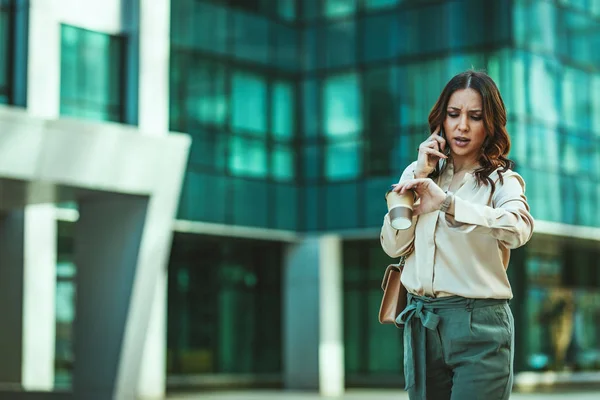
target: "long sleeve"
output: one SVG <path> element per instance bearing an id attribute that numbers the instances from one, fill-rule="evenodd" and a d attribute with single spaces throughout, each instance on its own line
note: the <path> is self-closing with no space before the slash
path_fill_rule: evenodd
<path id="1" fill-rule="evenodd" d="M 393 258 L 396 258 L 410 253 L 414 244 L 415 228 L 418 217 L 413 217 L 413 222 L 410 228 L 405 230 L 397 230 L 392 227 L 388 213 L 386 212 L 381 230 L 380 239 L 382 248 L 387 255 Z M 413 178 L 413 172 L 416 162 L 412 162 L 404 171 L 399 181 L 400 182 Z"/>
<path id="2" fill-rule="evenodd" d="M 447 214 L 445 220 L 449 227 L 466 233 L 475 232 L 486 234 L 490 234 L 508 248 L 513 249 L 522 246 L 532 237 L 534 221 L 529 211 L 529 207 L 525 194 L 525 184 L 522 178 L 516 172 L 510 171 L 503 175 L 504 184 L 496 183 L 496 190 L 493 197 L 493 207 L 472 203 L 455 195 L 455 209 L 454 216 Z"/>

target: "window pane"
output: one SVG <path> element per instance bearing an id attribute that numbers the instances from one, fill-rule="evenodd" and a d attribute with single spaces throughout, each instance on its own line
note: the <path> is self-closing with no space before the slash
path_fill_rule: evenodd
<path id="1" fill-rule="evenodd" d="M 282 18 L 286 20 L 291 21 L 295 20 L 296 16 L 296 0 L 277 0 L 277 9 L 278 15 Z"/>
<path id="2" fill-rule="evenodd" d="M 172 1 L 171 34 L 171 42 L 173 47 L 195 48 L 223 54 L 227 49 L 227 9 L 223 6 L 205 2 L 191 1 Z"/>
<path id="3" fill-rule="evenodd" d="M 270 207 L 271 198 L 267 197 L 267 182 L 263 180 L 238 179 L 234 178 L 229 181 L 232 188 L 232 197 L 233 225 L 267 227 L 268 214 L 272 212 L 272 207 Z"/>
<path id="4" fill-rule="evenodd" d="M 565 68 L 562 83 L 562 91 L 563 107 L 562 114 L 564 123 L 573 128 L 585 130 L 589 129 L 589 122 L 590 118 L 589 107 L 590 102 L 589 89 L 589 81 L 586 73 L 570 68 Z"/>
<path id="5" fill-rule="evenodd" d="M 304 177 L 305 181 L 312 181 L 316 180 L 319 176 L 320 167 L 321 161 L 321 147 L 319 146 L 307 145 L 303 147 L 304 158 L 303 162 L 304 166 Z"/>
<path id="6" fill-rule="evenodd" d="M 272 37 L 274 41 L 274 47 L 272 52 L 275 65 L 291 71 L 295 71 L 300 69 L 298 58 L 299 36 L 298 30 L 281 24 L 272 23 L 271 25 L 273 30 Z"/>
<path id="7" fill-rule="evenodd" d="M 304 34 L 304 40 L 302 52 L 301 51 L 304 69 L 307 71 L 311 71 L 315 69 L 318 57 L 317 56 L 317 28 L 310 26 L 305 29 Z"/>
<path id="8" fill-rule="evenodd" d="M 303 84 L 303 105 L 302 109 L 303 117 L 303 134 L 308 137 L 316 136 L 318 132 L 318 119 L 320 104 L 316 82 L 313 80 L 306 80 Z"/>
<path id="9" fill-rule="evenodd" d="M 600 138 L 600 75 L 595 74 L 590 76 L 590 107 L 591 105 L 590 113 L 591 122 L 590 120 L 591 129 L 595 132 L 595 138 Z"/>
<path id="10" fill-rule="evenodd" d="M 281 261 L 283 257 L 283 247 L 282 243 L 195 235 L 188 235 L 175 233 L 169 266 L 168 291 L 168 318 L 167 343 L 169 356 L 168 373 L 180 375 L 207 373 L 281 374 Z"/>
<path id="11" fill-rule="evenodd" d="M 312 21 L 320 15 L 321 0 L 303 0 L 299 3 L 301 6 L 302 16 L 305 21 Z"/>
<path id="12" fill-rule="evenodd" d="M 275 199 L 275 204 L 273 208 L 275 213 L 275 229 L 298 230 L 299 227 L 297 226 L 299 217 L 297 212 L 290 212 L 290 210 L 299 210 L 298 197 L 299 189 L 294 184 L 287 185 L 278 183 L 274 185 Z"/>
<path id="13" fill-rule="evenodd" d="M 230 140 L 230 157 L 229 161 L 230 171 L 234 174 L 239 176 L 258 177 L 265 177 L 267 172 L 267 164 L 266 145 L 263 141 L 243 138 L 234 136 Z"/>
<path id="14" fill-rule="evenodd" d="M 353 179 L 358 177 L 360 173 L 361 163 L 360 157 L 361 153 L 360 144 L 357 142 L 347 142 L 343 143 L 328 144 L 326 151 L 325 173 L 327 178 L 330 180 L 340 180 Z"/>
<path id="15" fill-rule="evenodd" d="M 264 17 L 252 15 L 237 11 L 231 11 L 234 15 L 233 22 L 234 54 L 237 57 L 254 61 L 259 61 L 267 64 L 269 60 L 269 39 L 268 30 L 269 26 L 268 22 Z"/>
<path id="16" fill-rule="evenodd" d="M 189 164 L 202 167 L 212 170 L 222 171 L 225 167 L 225 161 L 228 136 L 220 132 L 209 132 L 205 131 L 200 128 L 195 128 L 188 133 L 192 133 L 192 142 L 189 157 Z"/>
<path id="17" fill-rule="evenodd" d="M 367 9 L 375 9 L 380 8 L 391 7 L 399 3 L 401 1 L 399 0 L 363 0 L 365 1 L 365 5 Z"/>
<path id="18" fill-rule="evenodd" d="M 232 127 L 237 130 L 241 130 L 250 131 L 260 135 L 266 134 L 266 85 L 264 79 L 259 76 L 241 72 L 237 72 L 233 74 L 232 85 Z"/>
<path id="19" fill-rule="evenodd" d="M 294 153 L 290 147 L 286 146 L 275 146 L 271 153 L 272 165 L 272 175 L 274 179 L 282 181 L 294 181 L 295 173 Z"/>
<path id="20" fill-rule="evenodd" d="M 226 73 L 223 66 L 219 64 L 197 59 L 188 63 L 187 79 L 181 82 L 185 95 L 186 113 L 187 111 L 186 119 L 220 126 L 224 124 L 227 113 L 227 97 L 225 91 L 225 86 Z M 183 58 L 181 62 L 187 62 Z"/>
<path id="21" fill-rule="evenodd" d="M 328 24 L 322 27 L 322 32 L 325 42 L 320 44 L 325 46 L 321 55 L 320 64 L 325 67 L 337 67 L 355 64 L 356 58 L 356 25 L 354 21 L 346 21 L 342 22 Z"/>
<path id="22" fill-rule="evenodd" d="M 361 133 L 362 127 L 361 100 L 357 75 L 353 74 L 342 75 L 328 78 L 325 82 L 324 89 L 324 124 L 327 136 L 338 136 Z"/>
<path id="23" fill-rule="evenodd" d="M 357 185 L 353 182 L 345 183 L 330 184 L 325 187 L 326 195 L 326 229 L 341 229 L 356 228 L 358 225 L 358 200 Z"/>
<path id="24" fill-rule="evenodd" d="M 280 81 L 274 83 L 272 90 L 272 125 L 273 133 L 276 139 L 284 140 L 288 140 L 293 137 L 295 124 L 295 103 L 294 88 L 292 84 L 287 82 Z"/>
<path id="25" fill-rule="evenodd" d="M 397 14 L 389 14 L 369 16 L 364 19 L 365 31 L 362 42 L 365 61 L 371 61 L 389 59 L 397 55 L 407 39 L 400 35 L 400 29 L 398 25 L 399 20 Z"/>
<path id="26" fill-rule="evenodd" d="M 325 0 L 325 4 L 324 11 L 326 16 L 331 17 L 338 17 L 348 15 L 353 13 L 356 9 L 356 0 Z"/>
<path id="27" fill-rule="evenodd" d="M 122 97 L 123 79 L 123 38 L 99 33 L 62 24 L 61 33 L 61 115 L 66 115 L 83 118 L 121 122 L 123 118 L 123 101 Z"/>

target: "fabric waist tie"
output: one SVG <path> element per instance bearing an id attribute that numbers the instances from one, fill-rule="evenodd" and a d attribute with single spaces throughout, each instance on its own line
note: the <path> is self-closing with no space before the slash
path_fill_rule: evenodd
<path id="1" fill-rule="evenodd" d="M 473 299 L 456 296 L 433 298 L 414 295 L 409 292 L 407 306 L 397 318 L 396 322 L 405 326 L 406 336 L 404 353 L 405 359 L 405 391 L 414 386 L 416 391 L 422 395 L 422 399 L 426 399 L 426 333 L 425 329 L 436 330 L 440 320 L 435 311 L 441 309 L 466 309 L 470 312 L 475 308 L 480 308 L 505 303 L 508 299 Z M 416 355 L 417 359 L 413 350 L 417 346 L 419 350 Z M 419 318 L 420 323 L 414 319 Z M 415 368 L 418 367 L 418 374 Z"/>

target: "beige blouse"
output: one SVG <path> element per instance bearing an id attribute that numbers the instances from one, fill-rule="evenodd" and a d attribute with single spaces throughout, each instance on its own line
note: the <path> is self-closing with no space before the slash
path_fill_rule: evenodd
<path id="1" fill-rule="evenodd" d="M 534 224 L 525 195 L 525 183 L 520 175 L 510 169 L 502 174 L 505 183 L 499 184 L 497 170 L 490 175 L 496 186 L 494 194 L 490 199 L 491 185 L 477 186 L 474 174 L 466 174 L 462 184 L 455 193 L 455 207 L 454 216 L 438 211 L 414 217 L 412 227 L 406 230 L 396 230 L 391 226 L 389 216 L 385 215 L 380 237 L 383 250 L 392 258 L 408 254 L 402 276 L 402 282 L 409 292 L 419 295 L 438 297 L 457 295 L 470 298 L 489 298 L 512 299 L 512 291 L 506 272 L 510 256 L 510 250 L 522 246 L 531 238 Z M 444 192 L 449 189 L 454 172 L 454 167 L 450 164 L 436 182 Z M 402 173 L 401 182 L 413 177 L 414 162 Z"/>

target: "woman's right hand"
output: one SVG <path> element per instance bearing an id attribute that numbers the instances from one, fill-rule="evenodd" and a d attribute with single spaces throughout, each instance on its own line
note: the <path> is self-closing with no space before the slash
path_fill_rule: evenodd
<path id="1" fill-rule="evenodd" d="M 439 135 L 440 128 L 439 127 L 422 143 L 421 143 L 418 149 L 418 157 L 416 167 L 414 172 L 415 178 L 426 178 L 433 172 L 438 162 L 441 158 L 445 159 L 449 158 L 443 153 L 447 144 L 445 139 Z"/>

